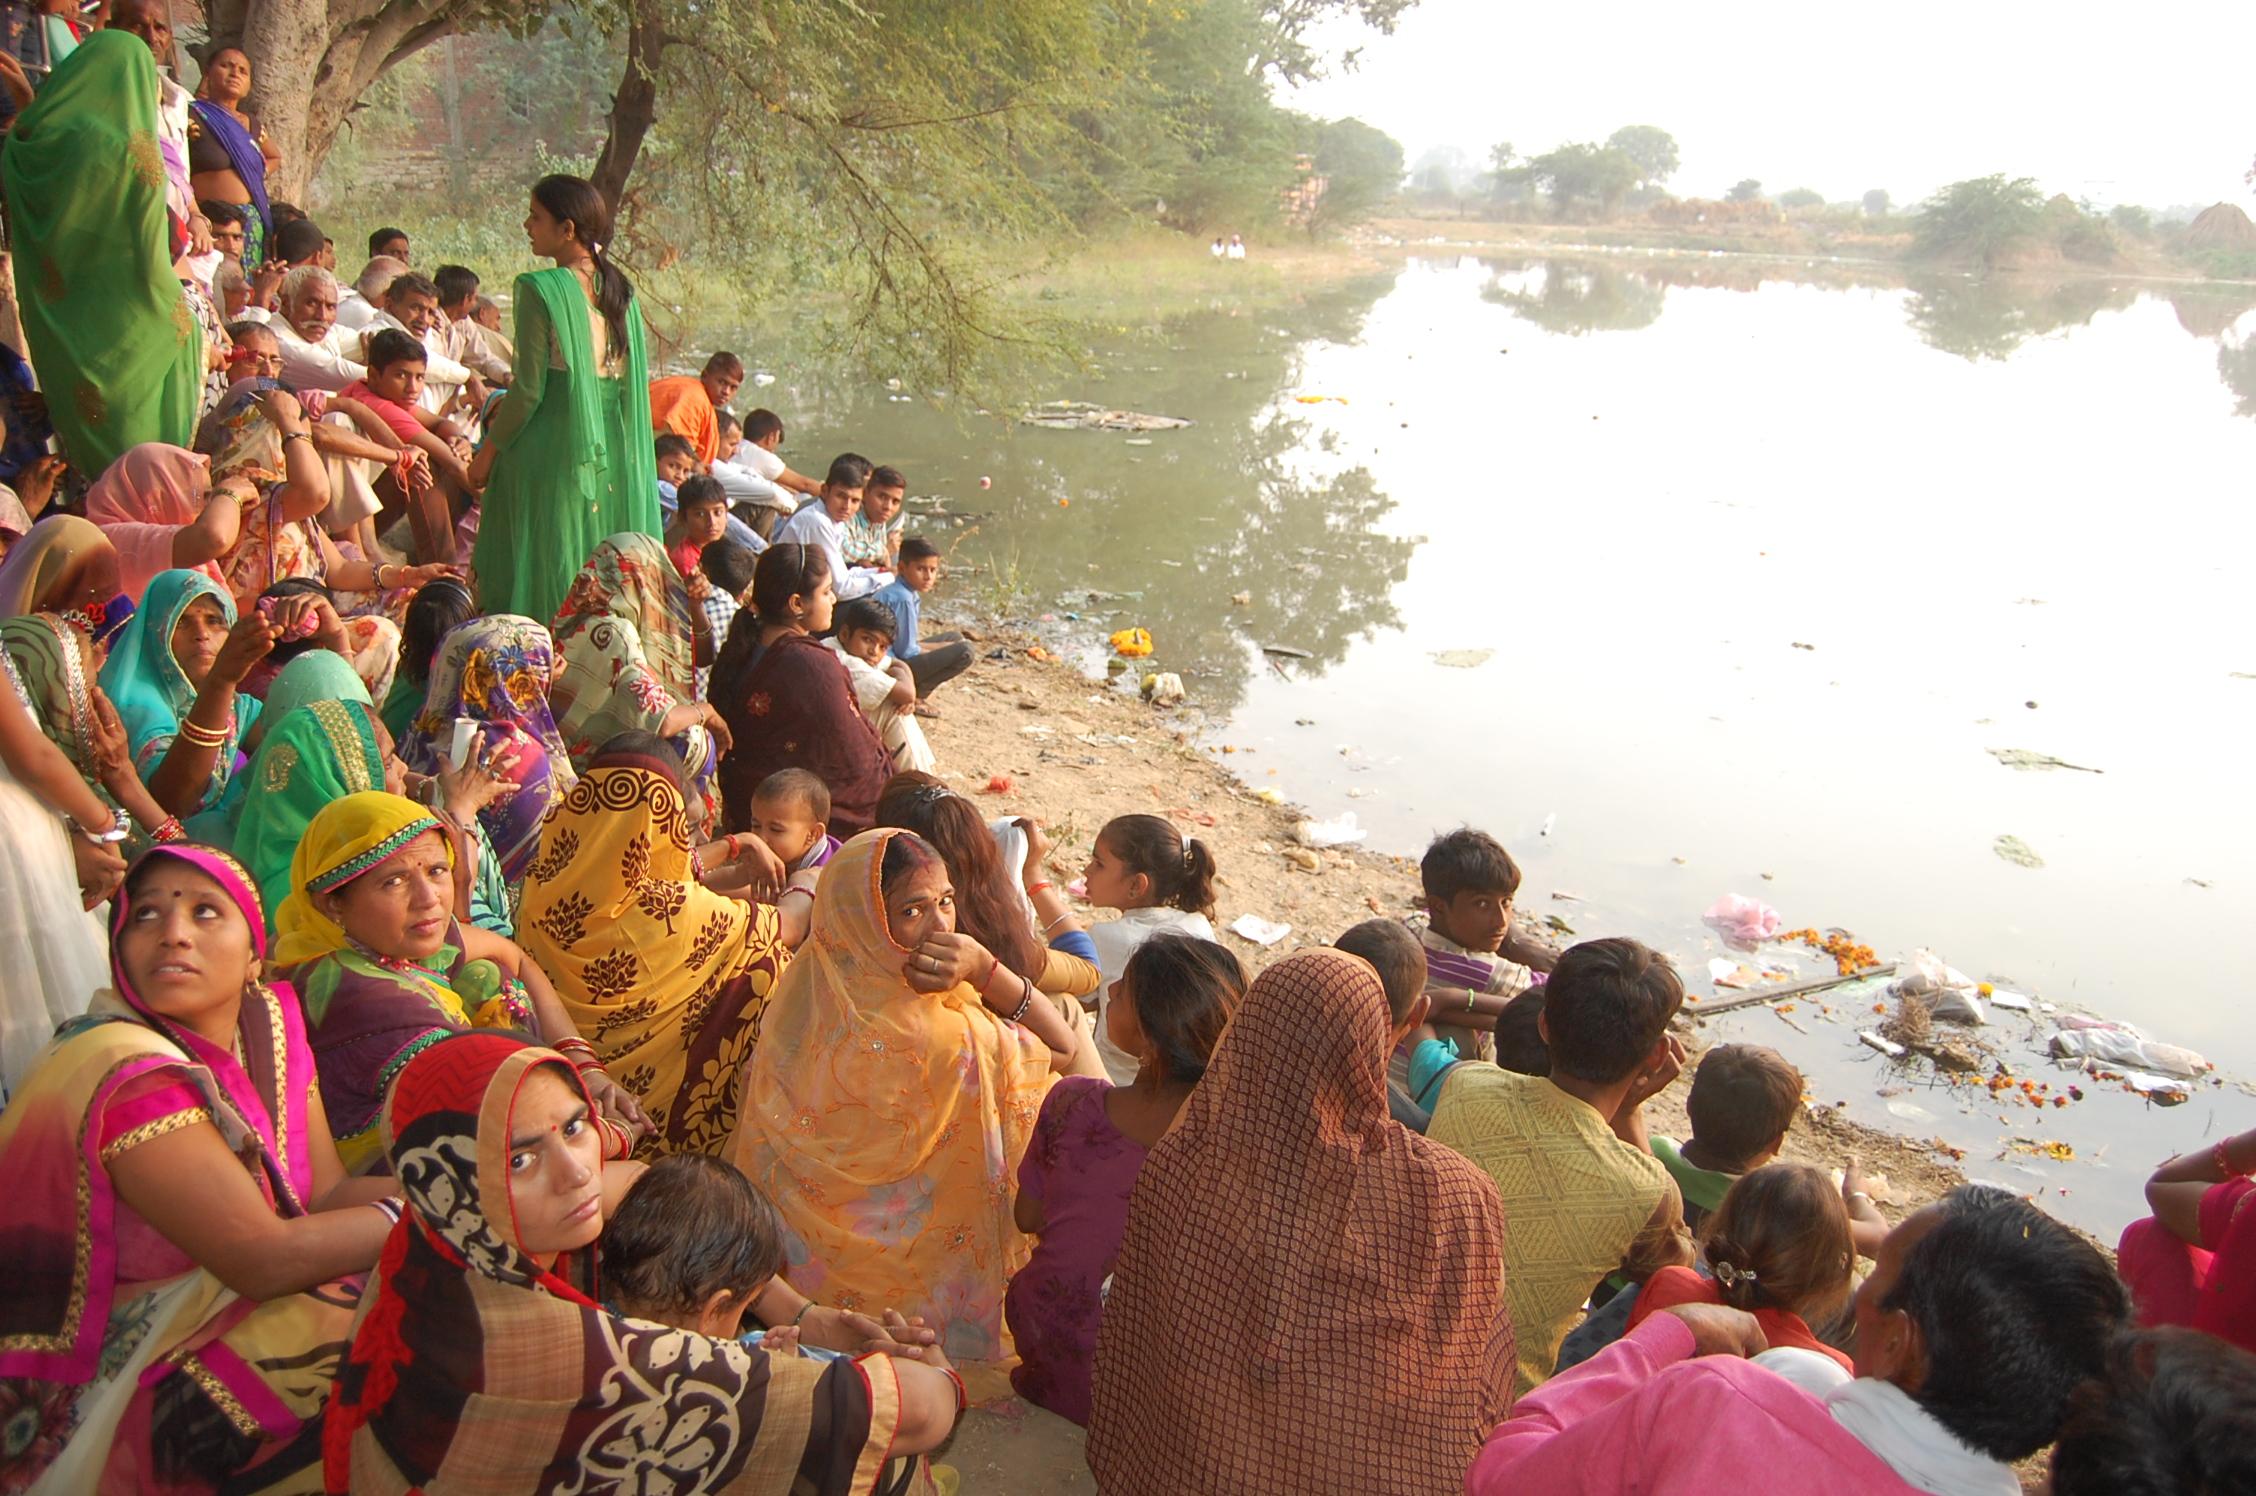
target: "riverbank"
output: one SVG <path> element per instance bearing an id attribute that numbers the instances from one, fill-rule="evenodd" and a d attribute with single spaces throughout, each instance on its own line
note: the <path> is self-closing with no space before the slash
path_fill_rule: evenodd
<path id="1" fill-rule="evenodd" d="M 1399 919 L 1419 907 L 1419 878 L 1414 860 L 1351 848 L 1311 852 L 1294 839 L 1302 811 L 1261 794 L 1266 773 L 1258 755 L 1201 748 L 1196 718 L 1153 707 L 1086 677 L 1027 632 L 991 618 L 957 615 L 980 656 L 972 670 L 936 695 L 942 715 L 925 726 L 944 778 L 988 815 L 1021 814 L 1042 821 L 1053 841 L 1049 873 L 1062 887 L 1080 876 L 1098 829 L 1114 815 L 1142 811 L 1165 815 L 1209 845 L 1220 867 L 1215 923 L 1224 941 L 1254 971 L 1376 915 Z M 989 1397 L 973 1409 L 942 1461 L 960 1472 L 964 1491 L 1082 1493 L 1096 1490 L 1085 1464 L 1083 1430 L 1013 1397 Z M 1858 1124 L 1840 1114 L 1840 1099 L 1811 1094 L 1806 1116 L 1788 1135 L 1783 1157 L 1833 1171 L 1852 1158 L 1885 1182 L 1881 1209 L 1893 1220 L 1946 1193 L 1967 1179 L 1955 1162 L 1912 1140 Z M 1685 1137 L 1688 1072 L 1647 1107 L 1656 1134 Z M 1248 914 L 1292 926 L 1288 935 L 1265 947 L 1228 930 Z M 1677 1025 L 1689 1049 L 1705 1048 L 1704 1023 L 1689 1008 Z M 1522 909 L 1544 910 L 1552 892 L 1531 877 L 1519 893 Z"/>
<path id="2" fill-rule="evenodd" d="M 1222 938 L 1254 972 L 1302 947 L 1327 943 L 1351 925 L 1376 915 L 1400 919 L 1420 907 L 1418 872 L 1413 859 L 1350 848 L 1311 852 L 1294 838 L 1303 810 L 1264 797 L 1262 760 L 1250 751 L 1221 753 L 1198 746 L 1196 721 L 1092 682 L 1024 632 L 989 618 L 969 623 L 981 657 L 971 673 L 945 688 L 935 702 L 944 715 L 926 726 L 943 777 L 991 815 L 1030 815 L 1048 827 L 1053 844 L 1051 871 L 1061 886 L 1079 877 L 1097 831 L 1112 816 L 1139 811 L 1165 815 L 1210 845 L 1220 867 L 1215 924 L 1225 931 L 1244 914 L 1292 927 L 1288 936 L 1266 947 L 1230 932 Z M 1966 1179 L 1956 1163 L 1919 1143 L 1835 1116 L 1840 1098 L 1811 1095 L 1808 1123 L 1790 1133 L 1785 1157 L 1837 1169 L 1851 1154 L 1890 1181 L 1892 1217 L 1931 1201 Z M 1651 1105 L 1655 1131 L 1682 1133 L 1689 1074 Z M 1544 911 L 1553 892 L 1531 875 L 1518 896 L 1522 910 Z M 1703 1047 L 1703 1020 L 1689 1006 L 1678 1025 L 1690 1048 Z"/>

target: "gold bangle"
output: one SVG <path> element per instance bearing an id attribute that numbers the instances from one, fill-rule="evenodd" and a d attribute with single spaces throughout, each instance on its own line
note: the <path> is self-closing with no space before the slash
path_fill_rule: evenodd
<path id="1" fill-rule="evenodd" d="M 179 725 L 178 736 L 186 740 L 190 746 L 202 749 L 218 749 L 224 745 L 228 736 L 228 730 L 223 728 L 208 728 L 184 718 Z"/>

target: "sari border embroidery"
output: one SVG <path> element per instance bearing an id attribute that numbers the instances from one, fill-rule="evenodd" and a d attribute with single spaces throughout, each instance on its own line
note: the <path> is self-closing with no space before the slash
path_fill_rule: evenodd
<path id="1" fill-rule="evenodd" d="M 308 882 L 309 892 L 326 893 L 342 886 L 397 852 L 417 837 L 429 831 L 440 829 L 439 823 L 434 817 L 424 816 L 357 856 Z"/>
<path id="2" fill-rule="evenodd" d="M 137 1127 L 119 1137 L 101 1149 L 99 1156 L 104 1164 L 149 1141 L 193 1125 L 213 1123 L 215 1119 L 208 1107 L 195 1107 L 168 1115 Z"/>

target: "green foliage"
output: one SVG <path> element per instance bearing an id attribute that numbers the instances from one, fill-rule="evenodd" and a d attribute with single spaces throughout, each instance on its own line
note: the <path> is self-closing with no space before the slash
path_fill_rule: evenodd
<path id="1" fill-rule="evenodd" d="M 1863 211 L 1867 217 L 1878 218 L 1885 218 L 1890 210 L 1892 201 L 1889 192 L 1884 189 L 1875 188 L 1864 193 L 1862 200 Z"/>
<path id="2" fill-rule="evenodd" d="M 1753 202 L 1761 199 L 1763 195 L 1761 182 L 1757 179 L 1747 178 L 1736 183 L 1726 194 L 1728 200 L 1734 202 Z"/>
<path id="3" fill-rule="evenodd" d="M 2044 226 L 2045 203 L 2032 178 L 2007 178 L 2001 174 L 1949 184 L 1927 200 L 1920 208 L 1915 229 L 1915 252 L 1924 257 L 1966 259 L 1989 269 L 2013 251 L 2036 239 Z"/>
<path id="4" fill-rule="evenodd" d="M 1823 207 L 1826 201 L 1822 193 L 1810 188 L 1800 187 L 1781 193 L 1777 199 L 1778 207 L 1790 211 Z"/>
<path id="5" fill-rule="evenodd" d="M 2056 236 L 2057 246 L 2066 258 L 2088 264 L 2112 264 L 2121 257 L 2121 245 L 2113 228 L 2106 220 L 2079 213 L 2077 217 L 2060 227 Z"/>
<path id="6" fill-rule="evenodd" d="M 1555 208 L 1563 214 L 1578 202 L 1594 203 L 1610 213 L 1640 180 L 1640 165 L 1627 151 L 1615 146 L 1571 142 L 1529 160 L 1526 167 L 1530 184 L 1551 198 Z"/>
<path id="7" fill-rule="evenodd" d="M 1327 179 L 1327 187 L 1314 206 L 1307 225 L 1311 233 L 1336 231 L 1367 218 L 1375 207 L 1396 195 L 1404 176 L 1404 153 L 1400 143 L 1384 132 L 1356 118 L 1314 123 L 1308 146 L 1317 174 Z"/>
<path id="8" fill-rule="evenodd" d="M 2110 222 L 2115 228 L 2132 237 L 2142 239 L 2150 237 L 2153 231 L 2152 219 L 2148 210 L 2141 206 L 2129 204 L 2115 206 L 2108 216 Z"/>
<path id="9" fill-rule="evenodd" d="M 1606 146 L 1623 152 L 1637 165 L 1637 187 L 1652 189 L 1660 188 L 1679 167 L 1679 153 L 1677 143 L 1667 131 L 1648 125 L 1629 125 L 1616 130 L 1605 142 Z"/>

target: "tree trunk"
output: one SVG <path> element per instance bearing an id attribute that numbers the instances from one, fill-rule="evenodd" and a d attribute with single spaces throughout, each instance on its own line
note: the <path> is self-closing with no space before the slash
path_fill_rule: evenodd
<path id="1" fill-rule="evenodd" d="M 441 38 L 479 22 L 521 17 L 544 6 L 496 0 L 209 0 L 208 13 L 211 42 L 240 45 L 251 60 L 255 90 L 249 102 L 283 158 L 270 172 L 270 189 L 275 196 L 302 203 L 315 174 L 361 95 L 392 67 Z"/>
<path id="2" fill-rule="evenodd" d="M 624 188 L 655 119 L 660 62 L 670 39 L 665 32 L 661 0 L 635 0 L 630 20 L 627 57 L 621 81 L 608 116 L 608 132 L 592 173 L 592 182 L 616 216 Z"/>

